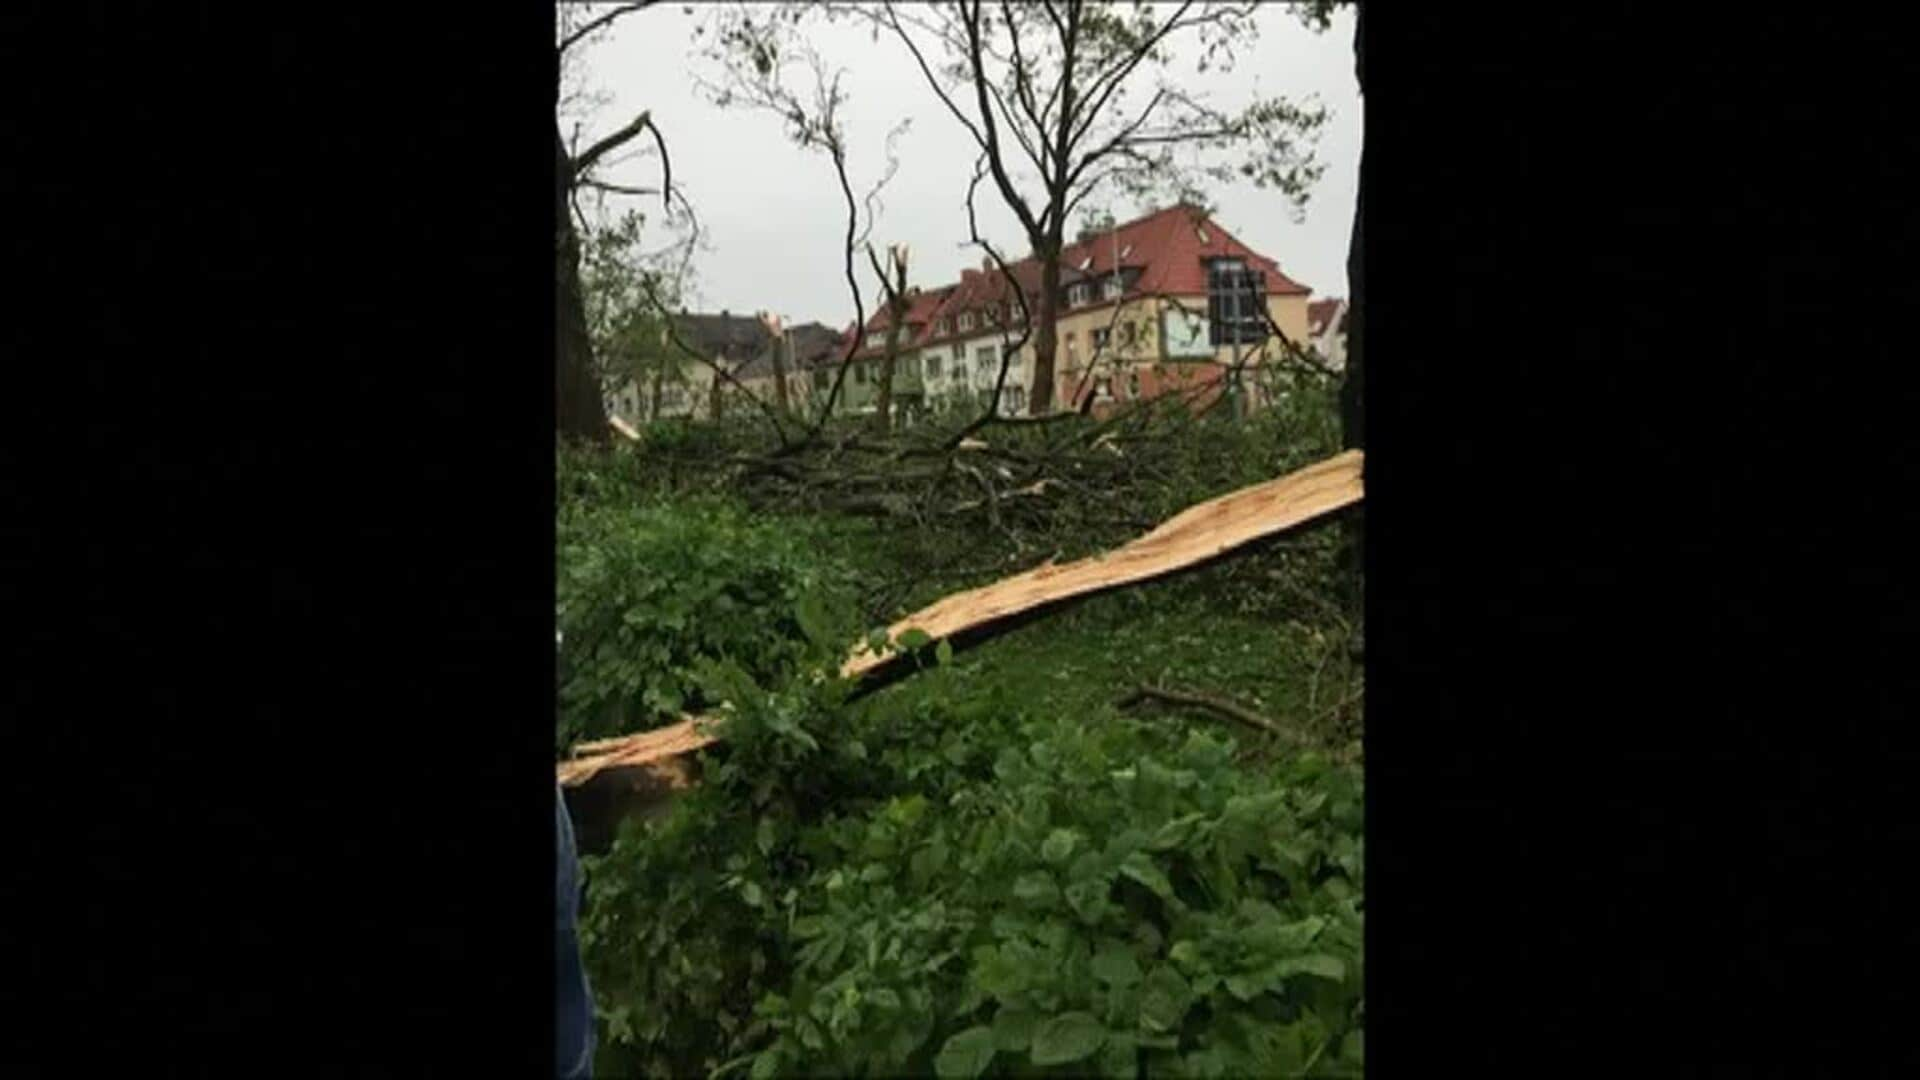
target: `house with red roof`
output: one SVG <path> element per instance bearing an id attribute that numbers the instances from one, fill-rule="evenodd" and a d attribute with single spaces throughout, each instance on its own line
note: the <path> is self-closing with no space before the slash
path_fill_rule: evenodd
<path id="1" fill-rule="evenodd" d="M 1055 408 L 1105 411 L 1124 401 L 1181 393 L 1198 409 L 1228 391 L 1253 408 L 1262 405 L 1258 376 L 1279 333 L 1300 344 L 1309 339 L 1308 288 L 1288 277 L 1273 259 L 1250 249 L 1198 208 L 1182 203 L 1097 232 L 1083 234 L 1063 251 L 1056 317 Z M 964 270 L 958 283 L 916 293 L 897 342 L 895 397 L 908 415 L 946 405 L 975 409 L 985 406 L 999 383 L 1001 412 L 1023 416 L 1033 397 L 1033 341 L 1020 343 L 1024 314 L 1036 310 L 1041 267 L 1030 257 L 1001 271 L 990 263 Z M 871 387 L 886 349 L 890 314 L 883 309 L 872 316 L 841 399 L 849 412 L 871 410 Z M 1002 356 L 1008 358 L 1004 383 L 999 379 Z"/>

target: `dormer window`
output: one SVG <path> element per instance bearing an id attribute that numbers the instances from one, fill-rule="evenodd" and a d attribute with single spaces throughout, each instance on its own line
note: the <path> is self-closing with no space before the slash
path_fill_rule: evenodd
<path id="1" fill-rule="evenodd" d="M 974 317 L 972 312 L 967 312 L 958 315 L 958 327 L 961 332 L 971 331 L 974 325 Z"/>
<path id="2" fill-rule="evenodd" d="M 935 323 L 935 335 L 944 337 L 950 332 L 949 327 L 949 323 L 947 319 L 942 318 Z"/>
<path id="3" fill-rule="evenodd" d="M 1116 275 L 1105 280 L 1102 287 L 1102 298 L 1108 300 L 1117 299 L 1122 295 L 1123 285 L 1120 276 Z"/>
<path id="4" fill-rule="evenodd" d="M 1073 307 L 1082 306 L 1089 302 L 1090 297 L 1088 286 L 1084 284 L 1076 284 L 1069 287 L 1068 292 L 1068 306 Z"/>

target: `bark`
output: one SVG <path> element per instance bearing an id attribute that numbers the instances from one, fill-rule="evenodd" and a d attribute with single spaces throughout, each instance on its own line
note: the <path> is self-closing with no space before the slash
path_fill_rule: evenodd
<path id="1" fill-rule="evenodd" d="M 1345 372 L 1340 391 L 1340 403 L 1343 449 L 1364 448 L 1364 339 L 1365 325 L 1363 255 L 1364 194 L 1366 185 L 1365 151 L 1363 147 L 1348 261 L 1349 293 L 1348 301 Z M 1356 626 L 1361 626 L 1364 615 L 1364 518 L 1358 511 L 1345 522 L 1341 556 L 1344 603 Z M 1356 23 L 1354 44 L 1356 78 L 1364 101 L 1364 71 L 1363 56 L 1365 3 L 1356 4 Z M 1361 639 L 1356 634 L 1356 652 Z"/>
<path id="2" fill-rule="evenodd" d="M 1034 366 L 1030 412 L 1034 415 L 1043 417 L 1052 411 L 1054 405 L 1055 355 L 1058 341 L 1056 321 L 1060 279 L 1059 249 L 1056 245 L 1051 251 L 1035 251 L 1041 262 L 1040 286 L 1033 316 Z"/>
<path id="3" fill-rule="evenodd" d="M 771 365 L 773 374 L 775 407 L 779 414 L 783 416 L 790 415 L 790 406 L 786 358 L 785 352 L 790 346 L 790 337 L 783 333 L 771 343 Z"/>
<path id="4" fill-rule="evenodd" d="M 656 364 L 651 383 L 649 403 L 649 421 L 655 421 L 659 419 L 662 406 L 665 375 L 665 365 L 663 361 Z"/>
<path id="5" fill-rule="evenodd" d="M 587 330 L 580 278 L 580 246 L 570 213 L 569 198 L 573 182 L 573 167 L 555 120 L 556 167 L 553 210 L 556 232 L 555 322 L 556 432 L 562 438 L 604 444 L 609 438 L 608 420 L 594 371 L 591 341 Z"/>

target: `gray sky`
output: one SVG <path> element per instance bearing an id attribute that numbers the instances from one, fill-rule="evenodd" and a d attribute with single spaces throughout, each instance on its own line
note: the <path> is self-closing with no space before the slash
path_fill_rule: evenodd
<path id="1" fill-rule="evenodd" d="M 611 99 L 583 128 L 582 145 L 648 109 L 668 140 L 676 186 L 683 186 L 707 231 L 708 248 L 695 258 L 694 309 L 743 313 L 769 308 L 792 320 L 844 325 L 854 312 L 841 265 L 846 206 L 827 156 L 792 145 L 771 113 L 713 105 L 693 86 L 690 70 L 720 81 L 693 28 L 712 17 L 709 5 L 668 3 L 623 18 L 581 57 L 588 83 Z M 1260 35 L 1228 75 L 1193 76 L 1195 56 L 1176 54 L 1168 73 L 1226 110 L 1245 103 L 1253 93 L 1319 98 L 1332 111 L 1317 146 L 1326 170 L 1312 192 L 1301 225 L 1292 223 L 1284 197 L 1246 184 L 1214 190 L 1219 223 L 1321 296 L 1343 296 L 1362 130 L 1360 101 L 1353 71 L 1351 8 L 1341 6 L 1328 33 L 1315 36 L 1278 4 L 1259 10 Z M 968 244 L 964 199 L 976 152 L 971 138 L 935 96 L 904 46 L 848 25 L 815 32 L 811 42 L 831 65 L 843 66 L 850 179 L 858 196 L 885 172 L 885 134 L 905 116 L 913 125 L 895 144 L 900 167 L 883 192 L 872 240 L 877 248 L 902 241 L 911 247 L 913 283 L 925 286 L 957 281 L 961 267 L 979 265 L 982 253 Z M 1014 218 L 988 180 L 976 197 L 982 230 L 1004 253 L 1027 250 Z M 605 173 L 604 180 L 657 187 L 658 160 L 634 159 Z M 811 100 L 812 74 L 798 68 L 789 83 Z M 1123 221 L 1142 209 L 1110 198 L 1106 204 Z M 874 287 L 862 259 L 862 283 L 870 313 Z"/>

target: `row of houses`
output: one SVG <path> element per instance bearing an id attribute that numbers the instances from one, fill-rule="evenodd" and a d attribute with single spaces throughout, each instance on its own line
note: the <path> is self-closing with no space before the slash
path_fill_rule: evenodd
<path id="1" fill-rule="evenodd" d="M 1276 329 L 1289 340 L 1311 348 L 1336 369 L 1344 363 L 1345 303 L 1337 299 L 1309 301 L 1310 289 L 1287 276 L 1273 259 L 1251 250 L 1195 206 L 1177 205 L 1079 238 L 1063 252 L 1057 306 L 1054 408 L 1104 411 L 1122 402 L 1187 391 L 1198 407 L 1229 391 L 1253 409 L 1263 405 L 1255 368 L 1272 354 L 1262 351 Z M 893 402 L 904 423 L 947 408 L 978 410 L 991 400 L 1004 356 L 1008 367 L 998 404 L 1003 415 L 1029 415 L 1034 408 L 1034 341 L 1022 339 L 1022 298 L 1007 283 L 1011 275 L 1031 313 L 1037 306 L 1041 276 L 1039 261 L 1027 257 L 1001 273 L 991 262 L 964 270 L 956 283 L 910 290 L 894 347 Z M 681 316 L 683 339 L 734 376 L 729 381 L 702 364 L 661 401 L 661 415 L 711 415 L 741 407 L 733 381 L 770 403 L 775 400 L 775 360 L 784 360 L 790 404 L 824 400 L 855 338 L 853 324 L 838 332 L 817 322 L 781 329 L 765 319 L 723 314 Z M 837 411 L 873 412 L 893 318 L 884 305 L 870 318 L 842 385 Z M 614 409 L 633 419 L 647 414 L 647 404 L 636 386 L 615 394 Z"/>

